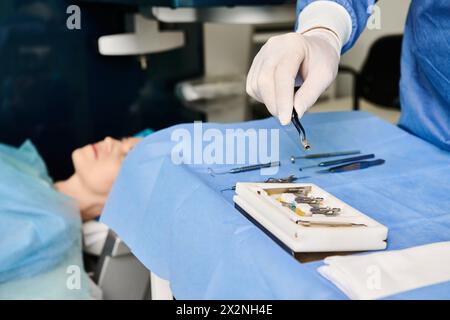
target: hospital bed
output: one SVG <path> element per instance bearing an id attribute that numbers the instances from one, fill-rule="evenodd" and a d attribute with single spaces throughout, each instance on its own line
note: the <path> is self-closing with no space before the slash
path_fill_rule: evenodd
<path id="1" fill-rule="evenodd" d="M 160 278 L 145 267 L 133 254 L 123 241 L 111 230 L 109 230 L 101 251 L 96 269 L 93 275 L 93 280 L 102 291 L 102 299 L 107 300 L 148 300 L 171 300 L 173 297 L 168 282 Z"/>

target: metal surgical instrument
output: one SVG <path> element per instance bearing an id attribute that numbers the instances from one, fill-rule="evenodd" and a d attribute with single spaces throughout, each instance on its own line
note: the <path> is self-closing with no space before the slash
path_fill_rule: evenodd
<path id="1" fill-rule="evenodd" d="M 313 207 L 319 206 L 323 203 L 324 199 L 320 197 L 311 197 L 301 196 L 297 196 L 294 200 L 298 203 L 303 203 L 308 204 Z"/>
<path id="2" fill-rule="evenodd" d="M 310 211 L 313 214 L 321 214 L 327 216 L 335 216 L 339 214 L 341 210 L 340 208 L 333 208 L 325 207 L 323 208 L 311 208 Z"/>
<path id="3" fill-rule="evenodd" d="M 362 152 L 358 150 L 353 150 L 349 151 L 333 152 L 327 153 L 323 153 L 313 154 L 302 156 L 291 156 L 290 160 L 294 164 L 296 159 L 312 159 L 325 158 L 341 156 L 354 155 L 359 154 Z"/>
<path id="4" fill-rule="evenodd" d="M 267 183 L 290 183 L 295 181 L 301 178 L 308 178 L 306 177 L 295 177 L 294 175 L 290 175 L 290 176 L 283 178 L 277 178 L 271 177 L 265 180 L 264 182 Z"/>
<path id="5" fill-rule="evenodd" d="M 300 168 L 298 169 L 301 171 L 305 169 L 317 167 L 327 167 L 340 164 L 357 161 L 370 159 L 375 157 L 375 155 L 373 154 L 367 154 L 369 155 L 364 155 L 360 156 L 347 158 L 330 161 L 323 162 L 313 165 Z"/>
<path id="6" fill-rule="evenodd" d="M 275 161 L 277 162 L 272 162 L 261 164 L 252 165 L 234 168 L 225 171 L 219 172 L 215 171 L 211 168 L 208 168 L 208 173 L 213 176 L 217 175 L 228 174 L 233 174 L 250 171 L 258 170 L 263 168 L 276 167 L 281 165 L 280 161 Z"/>
<path id="7" fill-rule="evenodd" d="M 297 111 L 296 111 L 294 107 L 292 115 L 291 120 L 294 125 L 300 136 L 300 140 L 302 145 L 305 150 L 309 150 L 311 147 L 308 141 L 307 140 L 305 130 L 299 120 Z"/>
<path id="8" fill-rule="evenodd" d="M 343 222 L 335 222 L 319 221 L 301 220 L 299 219 L 295 221 L 298 224 L 307 227 L 358 227 L 367 227 L 367 225 L 359 223 Z"/>
<path id="9" fill-rule="evenodd" d="M 299 179 L 302 179 L 309 178 L 309 176 L 297 177 L 293 175 L 290 175 L 290 176 L 283 178 L 277 178 L 271 177 L 265 180 L 264 183 L 291 183 Z M 221 192 L 228 191 L 232 191 L 236 190 L 236 186 L 235 186 L 224 189 L 222 189 Z"/>
<path id="10" fill-rule="evenodd" d="M 324 170 L 318 171 L 318 173 L 337 173 L 350 171 L 363 169 L 368 168 L 374 166 L 381 165 L 385 163 L 385 160 L 381 159 L 376 159 L 378 160 L 368 161 L 360 161 L 342 165 L 340 166 L 334 167 Z"/>

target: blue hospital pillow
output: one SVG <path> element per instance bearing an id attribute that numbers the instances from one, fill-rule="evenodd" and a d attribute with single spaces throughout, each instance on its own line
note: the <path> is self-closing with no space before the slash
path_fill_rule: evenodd
<path id="1" fill-rule="evenodd" d="M 144 138 L 153 133 L 155 132 L 152 129 L 146 128 L 134 135 L 134 137 L 139 138 Z"/>
<path id="2" fill-rule="evenodd" d="M 52 179 L 48 176 L 47 169 L 43 160 L 32 143 L 28 140 L 20 148 L 16 148 L 0 144 L 0 283 L 20 278 L 29 277 L 55 266 L 63 260 L 68 250 L 81 241 L 81 221 L 79 211 L 75 202 L 70 198 L 56 191 L 53 187 Z"/>

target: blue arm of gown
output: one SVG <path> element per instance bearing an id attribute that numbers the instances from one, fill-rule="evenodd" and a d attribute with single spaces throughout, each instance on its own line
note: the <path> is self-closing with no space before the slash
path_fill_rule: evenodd
<path id="1" fill-rule="evenodd" d="M 367 20 L 371 13 L 371 9 L 378 0 L 328 0 L 333 1 L 343 6 L 347 10 L 351 17 L 352 21 L 352 30 L 350 38 L 348 42 L 344 46 L 341 53 L 344 53 L 351 48 L 365 28 Z M 318 0 L 297 0 L 297 17 L 302 10 L 308 5 L 313 2 Z M 297 21 L 296 26 L 297 28 Z"/>

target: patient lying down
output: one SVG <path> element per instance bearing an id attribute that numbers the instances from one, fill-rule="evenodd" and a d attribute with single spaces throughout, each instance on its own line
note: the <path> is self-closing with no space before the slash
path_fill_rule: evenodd
<path id="1" fill-rule="evenodd" d="M 83 221 L 93 219 L 100 215 L 110 190 L 119 171 L 123 160 L 128 153 L 141 139 L 139 138 L 126 138 L 119 140 L 108 137 L 101 141 L 73 151 L 72 159 L 75 170 L 74 174 L 68 179 L 64 181 L 56 182 L 55 187 L 58 191 L 67 195 L 75 199 L 78 204 Z"/>
<path id="2" fill-rule="evenodd" d="M 27 278 L 52 269 L 64 262 L 75 259 L 81 267 L 81 221 L 92 220 L 101 214 L 103 207 L 124 159 L 131 149 L 139 142 L 141 138 L 127 138 L 119 140 L 108 137 L 101 141 L 76 150 L 71 154 L 75 171 L 69 179 L 54 183 L 48 174 L 45 164 L 32 143 L 28 141 L 18 148 L 0 144 L 0 298 L 15 296 L 2 289 L 3 283 L 23 278 Z"/>

